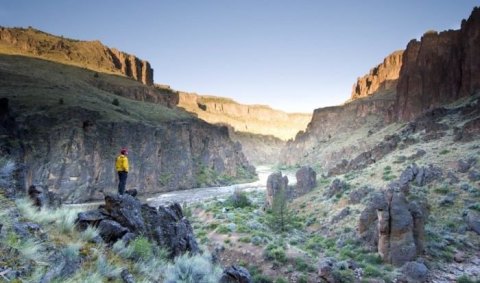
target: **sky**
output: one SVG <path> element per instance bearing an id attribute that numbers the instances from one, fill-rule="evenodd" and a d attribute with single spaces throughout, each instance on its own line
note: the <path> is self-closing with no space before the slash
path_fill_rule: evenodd
<path id="1" fill-rule="evenodd" d="M 468 18 L 474 6 L 480 6 L 480 0 L 408 0 L 398 1 L 376 0 L 201 0 L 50 0 L 46 1 L 30 0 L 0 0 L 0 25 L 8 27 L 33 27 L 52 34 L 80 40 L 99 40 L 106 45 L 135 55 L 150 62 L 153 69 L 155 83 L 170 85 L 173 89 L 201 94 L 228 97 L 245 104 L 263 104 L 289 112 L 310 112 L 317 108 L 341 104 L 349 98 L 356 79 L 368 73 L 370 69 L 381 63 L 386 56 L 396 50 L 404 49 L 411 39 L 420 39 L 423 33 L 429 30 L 441 31 L 460 28 L 461 19 Z"/>

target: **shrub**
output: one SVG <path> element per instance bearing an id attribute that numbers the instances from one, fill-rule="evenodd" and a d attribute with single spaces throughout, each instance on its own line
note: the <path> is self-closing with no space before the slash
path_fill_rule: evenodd
<path id="1" fill-rule="evenodd" d="M 459 277 L 458 277 L 456 282 L 459 283 L 473 283 L 480 282 L 480 281 L 475 281 L 469 278 L 467 277 L 469 276 L 463 275 Z"/>
<path id="2" fill-rule="evenodd" d="M 273 279 L 271 277 L 261 274 L 257 274 L 253 276 L 253 282 L 258 283 L 273 283 Z"/>
<path id="3" fill-rule="evenodd" d="M 286 279 L 282 278 L 277 278 L 275 281 L 275 283 L 288 283 L 288 281 Z"/>
<path id="4" fill-rule="evenodd" d="M 132 255 L 134 258 L 146 260 L 150 259 L 153 255 L 153 247 L 149 240 L 143 236 L 140 236 L 136 238 L 130 243 L 130 245 L 132 249 Z"/>
<path id="5" fill-rule="evenodd" d="M 374 278 L 379 277 L 382 275 L 382 272 L 376 267 L 368 263 L 364 269 L 364 274 L 366 277 L 370 277 Z"/>
<path id="6" fill-rule="evenodd" d="M 92 226 L 88 226 L 86 230 L 85 230 L 80 234 L 80 238 L 84 241 L 89 242 L 93 241 L 95 238 L 99 236 L 99 232 L 98 229 Z"/>
<path id="7" fill-rule="evenodd" d="M 239 189 L 235 189 L 234 193 L 228 198 L 227 203 L 232 206 L 238 208 L 243 208 L 251 205 L 251 203 L 247 196 L 245 192 L 240 191 Z"/>
<path id="8" fill-rule="evenodd" d="M 175 259 L 174 263 L 169 265 L 166 270 L 165 275 L 165 283 L 177 283 L 181 282 L 188 283 L 217 283 L 221 275 L 222 270 L 218 267 L 212 264 L 210 260 L 205 256 L 195 255 L 197 256 L 192 256 L 185 254 L 180 256 Z"/>
<path id="9" fill-rule="evenodd" d="M 338 282 L 346 282 L 344 283 L 351 282 L 355 282 L 355 275 L 353 270 L 349 269 L 335 269 L 333 273 L 334 276 L 337 282 L 338 279 Z"/>
<path id="10" fill-rule="evenodd" d="M 13 172 L 15 171 L 16 167 L 14 162 L 13 161 L 2 158 L 0 158 L 0 186 L 1 188 L 5 188 L 11 186 L 13 178 Z"/>
<path id="11" fill-rule="evenodd" d="M 115 106 L 119 106 L 120 104 L 119 100 L 116 98 L 114 98 L 112 102 L 113 105 Z"/>
<path id="12" fill-rule="evenodd" d="M 118 278 L 122 270 L 122 268 L 114 266 L 109 262 L 108 261 L 104 254 L 100 254 L 97 259 L 96 266 L 96 271 L 104 277 L 109 278 Z"/>
<path id="13" fill-rule="evenodd" d="M 282 263 L 285 263 L 287 259 L 285 251 L 283 247 L 284 246 L 278 246 L 273 244 L 269 244 L 266 248 L 264 252 L 265 258 L 269 260 L 271 260 Z"/>
<path id="14" fill-rule="evenodd" d="M 217 233 L 222 234 L 227 234 L 231 232 L 229 228 L 225 225 L 221 224 L 223 225 L 219 225 L 216 230 Z"/>

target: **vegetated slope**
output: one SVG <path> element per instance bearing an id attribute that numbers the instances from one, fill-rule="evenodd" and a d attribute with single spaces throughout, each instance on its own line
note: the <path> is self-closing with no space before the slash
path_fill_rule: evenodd
<path id="1" fill-rule="evenodd" d="M 311 118 L 311 114 L 299 113 L 288 113 L 262 105 L 244 105 L 227 98 L 208 96 L 203 96 L 192 93 L 178 92 L 179 98 L 178 106 L 183 108 L 188 111 L 194 113 L 201 119 L 213 124 L 226 124 L 231 126 L 236 131 L 264 135 L 271 135 L 277 138 L 284 140 L 292 139 L 299 131 L 304 131 Z"/>
<path id="2" fill-rule="evenodd" d="M 170 104 L 169 94 L 127 78 L 95 72 L 80 68 L 22 56 L 0 55 L 0 83 L 1 113 L 0 118 L 1 152 L 8 155 L 22 165 L 17 175 L 20 181 L 20 188 L 24 189 L 33 184 L 47 187 L 68 203 L 102 198 L 103 192 L 116 190 L 116 180 L 114 161 L 119 149 L 125 145 L 130 150 L 130 171 L 127 187 L 138 189 L 140 193 L 152 193 L 203 186 L 229 183 L 236 180 L 253 178 L 254 173 L 244 156 L 240 146 L 230 140 L 227 128 L 208 124 L 179 109 L 163 106 Z M 132 99 L 121 95 L 133 95 Z"/>
<path id="3" fill-rule="evenodd" d="M 341 106 L 316 109 L 305 133 L 297 135 L 295 141 L 289 142 L 282 156 L 281 163 L 292 165 L 306 163 L 321 168 L 325 172 L 354 158 L 361 153 L 369 151 L 381 142 L 388 143 L 386 135 L 394 133 L 405 121 L 410 121 L 429 110 L 475 94 L 480 88 L 480 62 L 477 55 L 480 49 L 480 9 L 475 7 L 468 20 L 463 20 L 461 30 L 452 30 L 440 33 L 430 32 L 426 33 L 419 42 L 415 40 L 411 41 L 403 53 L 401 65 L 390 55 L 368 75 L 357 82 L 351 101 Z M 394 79 L 399 67 L 400 70 L 396 84 Z M 399 53 L 394 53 L 394 58 L 398 59 Z"/>
<path id="4" fill-rule="evenodd" d="M 53 35 L 31 28 L 26 29 L 22 28 L 12 28 L 0 27 L 0 52 L 3 54 L 24 55 L 36 57 L 63 63 L 87 68 L 98 71 L 119 74 L 129 77 L 148 85 L 153 85 L 153 70 L 148 62 L 116 49 L 105 46 L 99 41 L 83 41 L 70 39 Z"/>
<path id="5" fill-rule="evenodd" d="M 381 140 L 369 154 L 363 154 L 347 163 L 347 168 L 339 168 L 329 176 L 317 174 L 317 187 L 312 191 L 292 201 L 283 213 L 288 232 L 280 233 L 272 211 L 265 209 L 266 192 L 255 192 L 248 194 L 249 203 L 235 194 L 229 199 L 194 205 L 194 230 L 200 241 L 216 251 L 219 262 L 225 265 L 238 263 L 246 265 L 258 280 L 274 282 L 283 278 L 290 282 L 318 282 L 319 277 L 328 282 L 454 282 L 473 282 L 480 279 L 480 221 L 480 93 L 471 97 L 424 114 L 408 124 L 390 126 L 382 130 L 383 135 L 391 135 L 387 140 Z M 405 196 L 405 202 L 397 203 L 387 210 L 378 207 L 378 202 L 386 191 L 401 199 Z M 406 258 L 407 265 L 389 262 L 389 257 Z M 379 222 L 385 212 L 389 212 L 388 225 Z M 386 260 L 380 256 L 380 248 L 387 250 Z M 412 246 L 418 249 L 418 254 L 409 255 Z M 374 159 L 376 154 L 385 154 L 382 158 Z M 416 205 L 422 207 L 420 211 L 415 210 Z M 420 222 L 425 225 L 416 226 Z"/>

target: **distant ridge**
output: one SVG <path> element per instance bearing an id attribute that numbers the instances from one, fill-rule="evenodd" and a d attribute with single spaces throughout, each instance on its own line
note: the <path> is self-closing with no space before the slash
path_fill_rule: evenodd
<path id="1" fill-rule="evenodd" d="M 146 85 L 153 85 L 153 70 L 148 61 L 142 60 L 135 56 L 104 45 L 99 41 L 84 41 L 69 39 L 62 36 L 57 36 L 32 28 L 14 28 L 0 27 L 0 52 L 6 54 L 25 55 L 54 61 L 62 63 L 86 68 L 97 71 L 123 75 L 129 77 Z"/>

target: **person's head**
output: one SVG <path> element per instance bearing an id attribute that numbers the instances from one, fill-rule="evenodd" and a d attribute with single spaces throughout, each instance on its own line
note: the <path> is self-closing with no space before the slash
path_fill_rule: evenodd
<path id="1" fill-rule="evenodd" d="M 122 148 L 120 152 L 121 154 L 126 155 L 128 154 L 128 149 L 126 148 Z"/>

